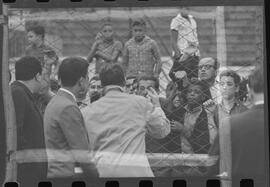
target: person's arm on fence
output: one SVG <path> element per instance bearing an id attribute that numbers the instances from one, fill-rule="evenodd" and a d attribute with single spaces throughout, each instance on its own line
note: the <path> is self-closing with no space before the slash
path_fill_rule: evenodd
<path id="1" fill-rule="evenodd" d="M 87 61 L 90 63 L 91 63 L 93 59 L 96 54 L 97 48 L 101 41 L 100 40 L 96 40 L 92 46 L 90 51 L 87 57 Z"/>
<path id="2" fill-rule="evenodd" d="M 178 48 L 177 42 L 178 40 L 178 31 L 173 29 L 171 31 L 171 40 L 172 48 L 174 52 L 174 59 L 179 59 L 181 55 L 179 54 L 181 54 Z"/>
<path id="3" fill-rule="evenodd" d="M 90 149 L 90 147 L 87 133 L 84 124 L 83 118 L 81 114 L 79 109 L 75 106 L 70 106 L 68 107 L 67 107 L 61 112 L 60 117 L 61 121 L 59 123 L 61 129 L 64 134 L 73 154 L 75 161 L 75 162 L 80 163 L 80 165 L 82 169 L 84 174 L 88 177 L 98 177 L 99 175 L 97 170 L 95 164 L 91 162 Z"/>
<path id="4" fill-rule="evenodd" d="M 106 61 L 112 62 L 116 62 L 118 58 L 121 53 L 122 48 L 122 44 L 120 43 L 121 42 L 117 43 L 117 45 L 115 49 L 111 55 L 100 50 L 97 51 L 96 54 L 98 56 Z"/>
<path id="5" fill-rule="evenodd" d="M 161 139 L 162 138 L 166 137 L 170 132 L 170 125 L 169 121 L 166 117 L 160 105 L 159 97 L 158 95 L 152 87 L 148 94 L 151 100 L 151 102 L 149 102 L 148 101 L 146 110 L 147 116 L 146 114 L 147 122 L 146 129 L 148 134 L 155 138 Z"/>
<path id="6" fill-rule="evenodd" d="M 156 61 L 156 63 L 154 73 L 155 77 L 157 77 L 158 78 L 161 72 L 162 64 L 160 52 L 159 48 L 156 42 L 154 40 L 152 46 L 152 51 L 154 58 Z"/>

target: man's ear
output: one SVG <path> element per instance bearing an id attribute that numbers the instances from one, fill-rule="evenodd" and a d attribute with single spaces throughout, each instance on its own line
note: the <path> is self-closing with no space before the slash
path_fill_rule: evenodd
<path id="1" fill-rule="evenodd" d="M 234 92 L 238 93 L 240 90 L 240 86 L 238 84 L 236 87 L 236 91 Z"/>
<path id="2" fill-rule="evenodd" d="M 35 77 L 36 80 L 40 82 L 42 78 L 42 75 L 39 73 L 37 73 Z"/>

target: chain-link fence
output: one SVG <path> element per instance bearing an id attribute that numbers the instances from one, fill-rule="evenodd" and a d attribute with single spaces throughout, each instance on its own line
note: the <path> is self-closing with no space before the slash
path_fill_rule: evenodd
<path id="1" fill-rule="evenodd" d="M 263 60 L 262 50 L 257 50 L 262 44 L 263 31 L 259 24 L 262 20 L 261 7 L 191 7 L 186 9 L 174 8 L 119 8 L 101 9 L 97 8 L 87 9 L 41 9 L 9 10 L 9 61 L 12 74 L 12 82 L 15 78 L 14 73 L 14 62 L 26 54 L 28 44 L 27 29 L 34 25 L 42 25 L 45 29 L 45 44 L 55 51 L 60 61 L 67 56 L 80 56 L 87 59 L 97 35 L 101 31 L 103 22 L 111 22 L 115 35 L 115 39 L 123 45 L 132 37 L 132 21 L 138 18 L 143 18 L 147 25 L 147 35 L 156 42 L 160 52 L 162 63 L 162 70 L 159 76 L 160 89 L 162 108 L 175 129 L 165 139 L 157 140 L 146 136 L 146 147 L 149 161 L 156 176 L 178 176 L 201 175 L 206 174 L 208 166 L 213 165 L 214 161 L 209 161 L 208 153 L 211 146 L 213 146 L 218 129 L 218 124 L 221 120 L 215 117 L 215 111 L 218 103 L 212 103 L 221 99 L 219 73 L 226 69 L 233 70 L 241 76 L 242 83 L 238 95 L 242 104 L 249 107 L 250 103 L 247 98 L 245 79 L 256 65 L 256 61 L 261 65 Z M 212 72 L 217 79 L 209 89 L 209 85 L 200 85 L 194 78 L 200 77 L 200 73 L 206 76 L 208 70 Z M 94 57 L 90 64 L 89 71 L 90 78 L 96 74 L 96 60 Z M 179 50 L 177 55 L 172 43 L 172 31 L 176 31 L 176 46 Z M 211 57 L 214 64 L 201 64 L 200 58 Z M 200 87 L 202 93 L 201 98 L 194 98 L 193 92 L 197 91 L 196 85 Z M 174 82 L 171 90 L 166 88 L 170 80 Z M 215 57 L 220 64 L 220 68 L 215 67 Z M 84 102 L 90 105 L 90 96 Z M 122 62 L 121 54 L 117 61 Z"/>

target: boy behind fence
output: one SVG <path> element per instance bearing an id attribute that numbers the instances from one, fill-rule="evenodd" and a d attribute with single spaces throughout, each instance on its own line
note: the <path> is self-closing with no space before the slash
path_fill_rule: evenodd
<path id="1" fill-rule="evenodd" d="M 181 142 L 182 152 L 184 153 L 207 154 L 208 150 L 214 139 L 217 133 L 217 129 L 214 118 L 213 109 L 209 109 L 208 107 L 203 106 L 205 86 L 202 82 L 196 79 L 193 79 L 188 86 L 187 93 L 186 92 L 187 105 L 184 107 L 186 111 L 184 115 L 184 122 L 182 126 L 179 122 L 178 127 L 182 134 L 181 138 Z M 215 107 L 214 105 L 210 107 Z"/>

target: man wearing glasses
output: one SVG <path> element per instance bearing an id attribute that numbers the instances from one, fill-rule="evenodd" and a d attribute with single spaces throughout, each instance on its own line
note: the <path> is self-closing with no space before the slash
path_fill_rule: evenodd
<path id="1" fill-rule="evenodd" d="M 218 86 L 216 83 L 216 78 L 219 68 L 219 63 L 216 58 L 208 57 L 204 58 L 203 58 L 199 61 L 198 70 L 198 75 L 200 80 L 204 81 L 208 88 L 209 88 L 209 92 L 208 90 L 204 91 L 207 96 L 208 94 L 207 101 L 209 105 L 211 102 L 214 104 L 220 103 L 220 99 L 221 100 Z"/>

